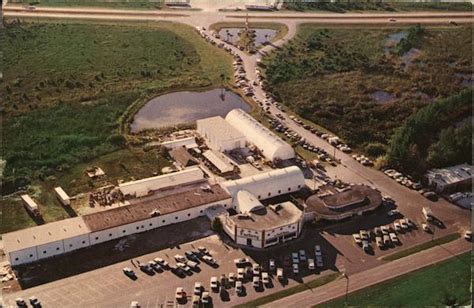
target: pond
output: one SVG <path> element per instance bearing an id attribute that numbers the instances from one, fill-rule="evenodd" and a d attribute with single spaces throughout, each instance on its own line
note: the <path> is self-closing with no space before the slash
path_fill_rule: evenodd
<path id="1" fill-rule="evenodd" d="M 369 95 L 378 103 L 385 103 L 393 101 L 395 97 L 391 94 L 385 91 L 379 90 L 378 90 L 374 92 Z"/>
<path id="2" fill-rule="evenodd" d="M 143 106 L 134 117 L 133 121 L 130 127 L 132 134 L 145 129 L 161 128 L 186 123 L 191 123 L 199 119 L 215 116 L 225 116 L 231 109 L 240 108 L 246 111 L 250 111 L 251 107 L 238 95 L 232 92 L 221 89 L 215 89 L 202 92 L 194 92 L 188 91 L 176 92 L 162 95 L 152 99 Z"/>
<path id="3" fill-rule="evenodd" d="M 255 46 L 258 47 L 262 45 L 267 42 L 270 42 L 277 35 L 277 30 L 269 29 L 264 29 L 257 28 L 253 29 L 249 29 L 255 31 Z M 245 29 L 243 28 L 222 28 L 219 32 L 220 37 L 225 41 L 228 41 L 234 44 L 239 40 L 239 33 Z"/>

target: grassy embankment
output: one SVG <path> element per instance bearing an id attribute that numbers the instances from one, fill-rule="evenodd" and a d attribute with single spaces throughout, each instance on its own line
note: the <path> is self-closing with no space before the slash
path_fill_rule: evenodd
<path id="1" fill-rule="evenodd" d="M 83 192 L 94 186 L 84 175 L 86 167 L 101 166 L 111 181 L 149 176 L 169 163 L 154 151 L 146 152 L 139 146 L 129 146 L 119 132 L 121 115 L 135 102 L 141 102 L 140 98 L 178 89 L 204 89 L 222 84 L 221 75 L 231 76 L 231 56 L 203 41 L 190 27 L 169 23 L 130 24 L 116 25 L 101 23 L 51 21 L 43 24 L 11 23 L 6 26 L 4 33 L 4 79 L 0 91 L 4 99 L 3 146 L 6 163 L 2 185 L 3 195 L 13 192 L 18 187 L 28 183 L 32 184 L 29 191 L 38 201 L 46 222 L 64 218 L 68 215 L 51 194 L 51 188 L 61 184 L 69 194 Z M 0 200 L 2 215 L 2 233 L 34 224 L 15 196 Z"/>
<path id="2" fill-rule="evenodd" d="M 360 307 L 373 306 L 384 307 L 405 306 L 416 307 L 439 306 L 469 305 L 471 302 L 471 294 L 470 290 L 471 280 L 471 254 L 467 253 L 462 255 L 454 257 L 448 260 L 402 276 L 386 282 L 358 291 L 349 294 L 346 303 L 344 297 L 316 306 L 317 307 L 343 307 L 356 305 Z"/>
<path id="3" fill-rule="evenodd" d="M 436 99 L 448 97 L 466 88 L 458 74 L 472 72 L 471 27 L 429 27 L 420 32 L 408 28 L 378 27 L 366 27 L 348 28 L 343 26 L 330 28 L 307 24 L 301 26 L 297 36 L 280 50 L 272 54 L 266 61 L 267 85 L 276 98 L 302 116 L 336 133 L 354 148 L 361 150 L 373 157 L 385 154 L 388 141 L 396 128 L 403 124 L 406 118 Z M 399 43 L 389 40 L 389 36 L 401 32 L 412 32 L 415 34 Z M 376 99 L 377 91 L 385 91 L 382 95 L 382 99 Z M 410 50 L 399 56 L 399 50 Z M 384 94 L 388 96 L 388 100 L 383 100 Z"/>
<path id="4" fill-rule="evenodd" d="M 316 288 L 338 279 L 341 273 L 335 272 L 313 280 L 306 283 L 302 283 L 292 287 L 274 293 L 266 296 L 261 297 L 255 300 L 247 302 L 243 304 L 235 306 L 239 308 L 250 307 L 258 307 L 292 295 L 298 293 Z"/>
<path id="5" fill-rule="evenodd" d="M 469 2 L 461 3 L 417 2 L 409 1 L 396 1 L 370 2 L 366 1 L 348 2 L 320 2 L 310 1 L 296 0 L 288 3 L 288 10 L 307 11 L 317 11 L 341 13 L 349 12 L 364 11 L 391 12 L 418 11 L 472 11 L 472 6 Z"/>
<path id="6" fill-rule="evenodd" d="M 460 238 L 460 233 L 453 233 L 433 240 L 425 243 L 408 248 L 386 256 L 382 257 L 382 260 L 389 261 L 393 261 L 424 250 L 440 245 L 445 244 Z"/>

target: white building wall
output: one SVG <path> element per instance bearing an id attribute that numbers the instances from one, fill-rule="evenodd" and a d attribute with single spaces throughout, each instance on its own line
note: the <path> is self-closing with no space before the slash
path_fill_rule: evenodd
<path id="1" fill-rule="evenodd" d="M 64 240 L 64 252 L 67 252 L 87 247 L 91 246 L 90 245 L 89 234 L 86 234 L 78 236 L 67 239 Z"/>
<path id="2" fill-rule="evenodd" d="M 9 257 L 10 263 L 13 266 L 21 264 L 26 263 L 32 262 L 38 260 L 38 258 L 37 254 L 36 247 L 33 247 L 21 250 L 12 252 L 9 253 Z"/>
<path id="3" fill-rule="evenodd" d="M 64 245 L 63 240 L 59 240 L 61 241 L 57 241 L 37 246 L 37 251 L 38 259 L 42 259 L 65 253 L 64 252 Z"/>

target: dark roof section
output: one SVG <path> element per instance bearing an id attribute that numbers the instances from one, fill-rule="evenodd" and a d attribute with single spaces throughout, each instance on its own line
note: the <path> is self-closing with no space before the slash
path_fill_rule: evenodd
<path id="1" fill-rule="evenodd" d="M 180 165 L 183 167 L 187 167 L 195 165 L 199 164 L 198 163 L 194 157 L 189 153 L 185 147 L 179 147 L 170 151 L 169 153 L 173 160 L 174 160 Z"/>
<path id="2" fill-rule="evenodd" d="M 307 207 L 305 212 L 313 212 L 324 219 L 333 220 L 339 220 L 361 213 L 374 210 L 380 206 L 382 202 L 382 196 L 380 192 L 368 186 L 362 185 L 353 185 L 348 190 L 341 192 L 335 192 L 334 194 L 320 197 L 316 195 L 310 196 L 305 203 Z"/>
<path id="3" fill-rule="evenodd" d="M 159 197 L 146 198 L 142 201 L 125 206 L 118 207 L 108 210 L 94 213 L 82 216 L 85 223 L 92 232 L 103 230 L 151 218 L 151 213 L 159 211 L 160 215 L 164 215 L 180 211 L 231 198 L 230 195 L 218 185 L 212 185 L 210 190 L 197 187 L 171 195 Z"/>

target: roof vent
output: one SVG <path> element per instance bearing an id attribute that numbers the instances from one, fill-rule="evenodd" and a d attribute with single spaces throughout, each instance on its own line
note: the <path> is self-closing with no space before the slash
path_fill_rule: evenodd
<path id="1" fill-rule="evenodd" d="M 151 213 L 150 211 L 150 216 L 152 217 L 156 217 L 161 215 L 161 213 L 158 209 L 154 209 Z"/>

